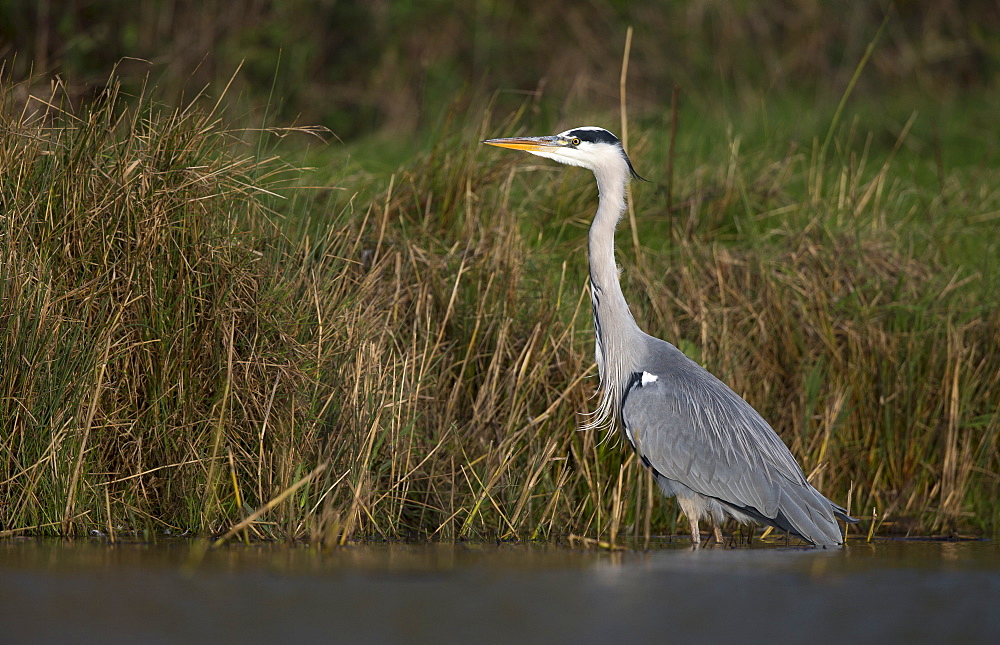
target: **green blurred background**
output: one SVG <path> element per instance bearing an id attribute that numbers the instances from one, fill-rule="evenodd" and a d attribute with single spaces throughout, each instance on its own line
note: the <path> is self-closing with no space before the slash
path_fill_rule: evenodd
<path id="1" fill-rule="evenodd" d="M 886 29 L 856 90 L 858 96 L 895 96 L 916 103 L 947 101 L 982 92 L 995 96 L 1000 58 L 1000 5 L 993 0 L 872 2 L 712 0 L 686 2 L 599 0 L 575 3 L 547 0 L 402 1 L 264 0 L 152 0 L 137 3 L 123 0 L 37 1 L 0 1 L 0 54 L 6 75 L 16 81 L 31 78 L 40 84 L 59 74 L 74 98 L 84 100 L 103 87 L 113 68 L 136 87 L 148 76 L 168 102 L 181 101 L 209 83 L 228 79 L 243 64 L 233 86 L 247 106 L 277 108 L 277 121 L 327 125 L 344 142 L 371 134 L 410 135 L 435 122 L 442 110 L 492 95 L 500 115 L 524 103 L 525 95 L 545 96 L 533 106 L 551 121 L 568 114 L 608 112 L 618 106 L 621 61 L 627 27 L 634 27 L 628 94 L 631 115 L 640 118 L 667 111 L 675 83 L 688 105 L 710 110 L 787 94 L 808 95 L 817 105 L 836 102 L 887 14 Z"/>

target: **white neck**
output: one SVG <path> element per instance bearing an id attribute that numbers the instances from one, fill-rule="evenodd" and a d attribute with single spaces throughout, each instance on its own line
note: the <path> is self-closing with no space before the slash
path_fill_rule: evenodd
<path id="1" fill-rule="evenodd" d="M 585 428 L 607 427 L 618 416 L 625 387 L 640 358 L 642 332 L 637 326 L 622 292 L 615 258 L 614 243 L 615 229 L 625 209 L 625 191 L 629 174 L 616 169 L 600 166 L 594 169 L 600 195 L 599 205 L 589 232 L 589 261 L 596 340 L 596 358 L 599 366 L 601 385 L 601 399 L 598 410 L 593 413 L 593 418 L 585 424 Z"/>

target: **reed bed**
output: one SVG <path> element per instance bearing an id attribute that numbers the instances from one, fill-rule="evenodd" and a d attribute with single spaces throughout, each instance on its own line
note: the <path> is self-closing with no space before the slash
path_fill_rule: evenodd
<path id="1" fill-rule="evenodd" d="M 233 128 L 219 103 L 202 98 L 175 110 L 145 96 L 124 97 L 113 82 L 88 106 L 73 110 L 56 89 L 43 100 L 15 102 L 15 87 L 4 87 L 0 139 L 0 346 L 8 362 L 0 377 L 0 534 L 131 536 L 192 533 L 226 539 L 300 539 L 327 546 L 358 539 L 560 540 L 574 534 L 613 543 L 687 530 L 619 440 L 576 429 L 596 387 L 585 273 L 585 229 L 594 197 L 589 178 L 477 150 L 487 127 L 477 119 L 445 129 L 435 145 L 387 177 L 357 171 L 323 186 L 261 145 L 274 133 Z M 621 251 L 626 293 L 646 330 L 671 340 L 733 386 L 768 417 L 820 489 L 867 519 L 860 531 L 994 534 L 998 527 L 998 417 L 1000 320 L 989 281 L 949 264 L 899 231 L 985 231 L 1000 198 L 985 178 L 973 192 L 956 177 L 928 189 L 894 171 L 893 162 L 801 152 L 770 159 L 742 156 L 734 139 L 728 163 L 680 169 L 668 204 L 656 187 L 637 187 L 637 220 L 651 244 Z M 928 204 L 962 209 L 950 225 L 922 222 Z M 667 150 L 643 138 L 632 156 L 663 161 Z M 515 114 L 502 133 L 520 127 Z"/>

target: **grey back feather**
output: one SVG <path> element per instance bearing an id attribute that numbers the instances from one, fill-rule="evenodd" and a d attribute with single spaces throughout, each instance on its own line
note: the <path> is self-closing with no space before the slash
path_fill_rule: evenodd
<path id="1" fill-rule="evenodd" d="M 637 451 L 657 474 L 750 517 L 789 531 L 817 544 L 839 544 L 841 538 L 835 519 L 835 510 L 843 511 L 810 485 L 788 449 L 769 425 L 749 404 L 718 379 L 667 342 L 646 336 L 647 354 L 635 371 L 655 375 L 656 379 L 643 384 L 642 379 L 634 378 L 622 402 L 621 419 Z"/>

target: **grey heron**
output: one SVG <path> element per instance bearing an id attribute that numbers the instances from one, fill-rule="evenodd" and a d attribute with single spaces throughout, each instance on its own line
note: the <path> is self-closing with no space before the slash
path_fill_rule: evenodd
<path id="1" fill-rule="evenodd" d="M 589 232 L 590 290 L 595 331 L 595 352 L 600 380 L 600 404 L 588 426 L 594 428 L 618 426 L 666 496 L 675 496 L 690 525 L 693 547 L 700 543 L 699 521 L 706 518 L 712 521 L 715 540 L 721 542 L 720 523 L 730 516 L 745 525 L 754 522 L 773 526 L 818 546 L 841 545 L 844 539 L 836 519 L 855 523 L 844 508 L 824 497 L 809 483 L 788 448 L 756 410 L 728 386 L 669 343 L 644 333 L 636 324 L 624 296 L 615 259 L 614 234 L 626 206 L 625 197 L 629 180 L 638 177 L 618 137 L 601 127 L 575 127 L 553 136 L 488 139 L 485 144 L 524 151 L 562 163 L 589 169 L 595 174 L 600 201 Z"/>

